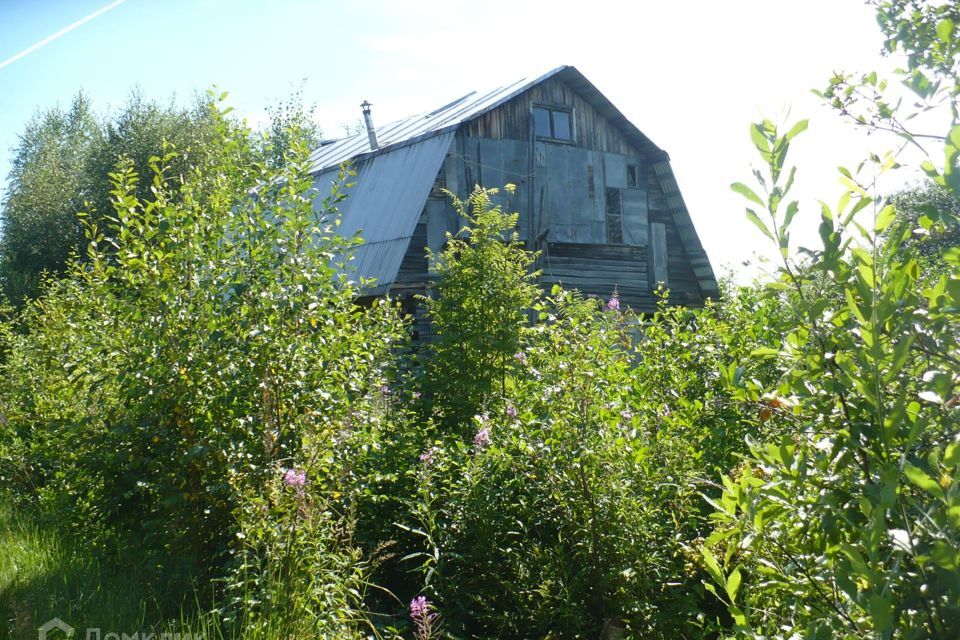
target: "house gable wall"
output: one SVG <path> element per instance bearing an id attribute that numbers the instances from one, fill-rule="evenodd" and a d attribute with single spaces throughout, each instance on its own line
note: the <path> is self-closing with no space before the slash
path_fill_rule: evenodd
<path id="1" fill-rule="evenodd" d="M 507 210 L 519 212 L 518 233 L 529 247 L 540 252 L 539 269 L 543 270 L 542 284 L 547 287 L 557 282 L 586 294 L 604 297 L 616 289 L 624 303 L 640 311 L 653 311 L 658 277 L 665 277 L 674 303 L 701 305 L 703 298 L 660 184 L 651 168 L 651 150 L 638 149 L 626 136 L 576 91 L 558 78 L 551 77 L 504 104 L 462 125 L 440 172 L 404 261 L 401 280 L 395 288 L 407 288 L 430 279 L 415 272 L 428 265 L 423 257 L 423 247 L 441 250 L 446 232 L 456 232 L 461 223 L 439 189 L 445 188 L 464 198 L 476 183 L 489 188 L 511 183 L 517 187 L 513 196 L 502 192 L 494 199 Z M 533 138 L 531 110 L 536 104 L 572 108 L 573 139 L 567 143 Z M 651 244 L 652 228 L 666 245 Z M 666 253 L 657 257 L 660 271 L 653 269 L 654 252 Z M 628 166 L 634 174 L 628 182 Z"/>

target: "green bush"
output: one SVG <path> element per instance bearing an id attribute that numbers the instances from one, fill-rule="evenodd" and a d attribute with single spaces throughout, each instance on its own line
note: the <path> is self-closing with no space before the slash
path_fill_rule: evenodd
<path id="1" fill-rule="evenodd" d="M 219 577 L 225 564 L 270 568 L 280 544 L 266 533 L 292 524 L 290 513 L 266 511 L 261 522 L 251 516 L 252 505 L 269 503 L 280 466 L 303 469 L 317 486 L 329 486 L 341 472 L 331 463 L 338 439 L 356 429 L 364 397 L 377 388 L 401 334 L 401 324 L 389 302 L 361 308 L 354 303 L 354 290 L 334 257 L 347 255 L 354 241 L 335 235 L 337 201 L 343 196 L 338 186 L 327 196 L 313 192 L 305 144 L 293 142 L 283 167 L 265 169 L 252 149 L 250 133 L 211 105 L 217 139 L 204 163 L 180 179 L 167 171 L 176 151 L 152 159 L 151 199 L 136 197 L 137 177 L 126 162 L 113 171 L 115 215 L 106 229 L 88 219 L 89 255 L 24 313 L 25 334 L 16 337 L 3 369 L 4 414 L 23 445 L 6 453 L 24 495 L 36 497 L 65 521 L 85 524 L 88 538 L 103 541 L 118 533 L 135 537 L 146 555 L 165 567 L 175 560 L 206 577 Z M 290 551 L 304 567 L 327 566 L 304 597 L 312 606 L 332 607 L 318 581 L 339 595 L 352 593 L 359 565 L 349 545 L 334 544 L 344 523 L 326 505 L 330 498 L 319 493 L 309 515 L 310 540 Z M 348 614 L 357 603 L 353 597 L 336 604 Z"/>
<path id="2" fill-rule="evenodd" d="M 731 290 L 730 301 L 700 309 L 675 308 L 665 298 L 658 313 L 643 323 L 611 301 L 606 307 L 556 288 L 551 298 L 531 306 L 539 321 L 527 326 L 521 313 L 499 326 L 509 338 L 490 345 L 478 339 L 464 351 L 495 355 L 484 365 L 488 378 L 458 377 L 459 394 L 437 394 L 424 399 L 439 417 L 471 407 L 475 413 L 452 427 L 416 423 L 394 446 L 413 469 L 404 486 L 412 495 L 400 537 L 418 537 L 421 551 L 408 558 L 419 565 L 425 591 L 442 615 L 444 629 L 456 635 L 496 638 L 595 637 L 606 626 L 624 625 L 642 638 L 703 634 L 713 618 L 700 614 L 699 606 L 713 607 L 702 588 L 697 541 L 709 531 L 702 491 L 715 493 L 710 472 L 729 469 L 747 451 L 743 436 L 761 434 L 768 425 L 763 398 L 733 400 L 726 384 L 731 379 L 773 379 L 779 371 L 767 363 L 739 370 L 734 363 L 774 337 L 785 320 L 781 306 L 758 296 L 753 289 Z M 530 265 L 533 256 L 508 239 L 515 220 L 480 198 L 474 207 L 466 234 L 472 242 L 454 244 L 443 256 L 445 267 L 438 283 L 439 298 L 429 309 L 444 314 L 440 329 L 463 341 L 483 334 L 493 320 L 472 311 L 483 297 L 474 280 L 493 254 L 497 265 Z M 482 290 L 514 292 L 527 287 L 527 271 L 512 267 Z"/>
<path id="3" fill-rule="evenodd" d="M 534 283 L 536 275 L 531 271 L 535 256 L 521 249 L 516 229 L 518 214 L 508 214 L 490 201 L 497 189 L 483 189 L 478 184 L 465 203 L 449 193 L 455 209 L 468 225 L 455 236 L 448 235 L 446 249 L 439 255 L 428 254 L 428 259 L 434 262 L 437 280 L 435 297 L 423 298 L 436 338 L 432 344 L 423 387 L 434 414 L 449 429 L 465 434 L 471 416 L 480 409 L 492 394 L 503 393 L 503 385 L 513 355 L 517 350 L 522 328 L 529 323 L 528 314 L 539 293 Z M 513 194 L 514 185 L 506 185 L 505 190 Z"/>
<path id="4" fill-rule="evenodd" d="M 960 189 L 960 127 L 958 123 L 957 6 L 939 3 L 879 0 L 875 3 L 888 50 L 909 53 L 902 80 L 921 100 L 948 105 L 952 121 L 947 135 L 941 139 L 943 163 L 922 163 L 939 197 L 924 204 L 921 211 L 899 210 L 903 197 L 887 202 L 878 194 L 878 177 L 898 166 L 896 155 L 873 156 L 856 171 L 840 168 L 844 192 L 835 208 L 821 202 L 820 249 L 807 251 L 808 262 L 791 256 L 789 234 L 798 203 L 787 200 L 796 171 L 785 164 L 792 139 L 806 127 L 802 122 L 783 135 L 769 120 L 754 125 L 750 132 L 767 169 L 756 173 L 760 190 L 737 183 L 733 188 L 768 214 L 764 220 L 751 209 L 747 215 L 781 248 L 783 267 L 767 288 L 781 298 L 785 295 L 797 313 L 777 346 L 756 351 L 753 357 L 778 363 L 784 374 L 772 385 L 740 384 L 743 393 L 765 393 L 784 408 L 774 419 L 796 426 L 788 436 L 755 440 L 743 466 L 724 480 L 725 489 L 713 515 L 717 525 L 703 552 L 712 580 L 708 586 L 726 602 L 738 635 L 749 637 L 869 638 L 943 638 L 960 636 L 960 442 L 957 438 L 960 350 L 960 248 L 942 244 L 917 245 L 915 228 L 935 239 L 954 237 L 959 220 L 954 204 Z M 885 97 L 885 83 L 873 72 L 858 79 L 837 75 L 822 96 L 863 126 L 890 131 L 919 146 L 919 138 L 906 125 L 914 107 Z"/>

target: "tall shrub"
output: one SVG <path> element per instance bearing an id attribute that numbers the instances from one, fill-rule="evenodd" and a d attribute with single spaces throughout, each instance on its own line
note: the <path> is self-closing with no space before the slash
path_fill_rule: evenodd
<path id="1" fill-rule="evenodd" d="M 803 124 L 783 134 L 767 120 L 750 131 L 766 167 L 757 190 L 741 183 L 733 186 L 752 203 L 748 216 L 782 249 L 783 267 L 769 289 L 787 293 L 799 315 L 776 348 L 758 350 L 753 356 L 781 363 L 784 374 L 777 383 L 761 389 L 787 409 L 782 418 L 799 427 L 788 438 L 755 440 L 743 466 L 724 480 L 725 489 L 714 514 L 717 526 L 703 553 L 713 589 L 727 603 L 736 634 L 747 637 L 866 638 L 943 638 L 960 636 L 960 442 L 957 429 L 960 392 L 960 248 L 942 246 L 937 272 L 924 274 L 914 252 L 907 250 L 917 224 L 935 237 L 950 237 L 959 222 L 954 207 L 927 206 L 918 220 L 882 198 L 875 177 L 896 167 L 895 155 L 873 156 L 862 173 L 840 168 L 844 191 L 836 207 L 821 203 L 820 247 L 807 263 L 793 258 L 788 237 L 799 204 L 787 200 L 795 172 L 785 164 L 790 143 Z M 958 123 L 957 6 L 950 4 L 895 0 L 875 2 L 889 49 L 909 54 L 902 80 L 921 98 L 948 106 L 951 128 L 935 142 L 944 159 L 922 164 L 937 189 L 960 194 L 960 127 Z M 837 75 L 824 95 L 842 112 L 874 130 L 891 130 L 918 147 L 923 139 L 909 128 L 911 106 L 887 99 L 884 82 L 871 72 L 859 79 Z"/>
<path id="2" fill-rule="evenodd" d="M 286 530 L 273 517 L 299 528 L 296 517 L 310 518 L 316 538 L 287 551 L 310 567 L 310 550 L 352 558 L 347 528 L 331 513 L 326 490 L 340 478 L 333 461 L 338 441 L 357 428 L 365 397 L 381 383 L 382 371 L 400 334 L 400 323 L 389 302 L 358 308 L 347 276 L 333 258 L 348 254 L 354 241 L 335 234 L 340 186 L 328 194 L 316 194 L 308 172 L 308 150 L 294 131 L 283 167 L 265 168 L 251 148 L 251 134 L 212 102 L 209 113 L 216 139 L 203 163 L 181 176 L 168 171 L 176 150 L 151 159 L 151 198 L 137 197 L 137 176 L 126 161 L 112 173 L 114 215 L 105 227 L 88 218 L 89 255 L 26 312 L 27 333 L 17 339 L 3 368 L 5 412 L 27 448 L 18 462 L 21 485 L 94 535 L 99 530 L 132 534 L 159 565 L 183 561 L 210 575 L 220 575 L 224 567 L 267 566 L 281 543 L 269 533 Z M 274 488 L 291 468 L 304 476 L 303 486 L 315 487 L 309 509 L 272 509 Z M 332 562 L 330 573 L 296 574 L 313 581 L 349 579 L 351 562 Z M 241 582 L 256 602 L 259 582 L 241 571 L 230 580 Z M 326 594 L 324 589 L 289 580 L 289 593 Z M 338 593 L 355 595 L 323 606 L 355 606 L 356 588 L 346 586 Z M 261 519 L 249 517 L 254 504 L 262 506 Z M 320 544 L 324 536 L 343 545 Z M 320 595 L 308 605 L 322 606 Z"/>
<path id="3" fill-rule="evenodd" d="M 441 254 L 427 256 L 434 262 L 437 280 L 436 296 L 424 299 L 436 338 L 431 348 L 426 389 L 435 409 L 439 411 L 445 424 L 463 433 L 467 431 L 469 419 L 495 395 L 502 395 L 505 378 L 519 343 L 521 330 L 528 322 L 528 314 L 539 295 L 531 268 L 535 256 L 521 250 L 516 227 L 518 213 L 508 214 L 490 200 L 498 191 L 477 186 L 465 202 L 450 194 L 455 209 L 468 225 L 456 236 L 448 236 L 447 246 Z M 506 185 L 505 190 L 512 194 L 514 186 Z"/>

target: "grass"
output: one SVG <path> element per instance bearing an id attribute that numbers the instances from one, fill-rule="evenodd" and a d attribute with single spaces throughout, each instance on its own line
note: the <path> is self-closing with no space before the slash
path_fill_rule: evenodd
<path id="1" fill-rule="evenodd" d="M 183 620 L 195 618 L 182 603 L 171 603 L 161 578 L 131 551 L 106 556 L 95 554 L 72 534 L 79 533 L 80 527 L 72 531 L 62 531 L 45 524 L 40 517 L 16 511 L 10 500 L 0 499 L 0 639 L 18 640 L 37 637 L 38 627 L 53 617 L 58 617 L 77 629 L 76 638 L 87 628 L 100 628 L 103 634 L 114 632 L 118 633 L 184 631 Z"/>
<path id="2" fill-rule="evenodd" d="M 284 616 L 272 616 L 251 625 L 245 614 L 238 627 L 225 628 L 217 615 L 205 615 L 195 590 L 156 567 L 149 567 L 139 551 L 117 542 L 117 550 L 114 554 L 96 553 L 82 542 L 80 528 L 65 532 L 36 514 L 26 513 L 15 508 L 12 501 L 0 494 L 0 640 L 36 640 L 40 626 L 55 616 L 75 628 L 74 640 L 85 640 L 87 628 L 99 628 L 101 639 L 111 633 L 133 635 L 155 634 L 158 639 L 165 633 L 206 640 L 287 640 L 292 637 L 312 637 L 310 621 L 305 619 L 293 622 L 297 632 L 292 634 L 290 621 Z M 64 635 L 56 631 L 49 640 L 60 640 Z"/>

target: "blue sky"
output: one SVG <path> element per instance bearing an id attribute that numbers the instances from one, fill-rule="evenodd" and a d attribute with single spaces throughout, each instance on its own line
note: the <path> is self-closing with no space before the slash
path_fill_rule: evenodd
<path id="1" fill-rule="evenodd" d="M 214 84 L 230 92 L 232 105 L 252 121 L 262 120 L 265 107 L 301 85 L 307 102 L 316 104 L 319 123 L 332 136 L 360 118 L 359 102 L 367 99 L 374 104 L 374 119 L 384 122 L 436 107 L 468 91 L 496 86 L 564 64 L 574 64 L 637 125 L 670 154 L 689 209 L 715 267 L 747 261 L 765 242 L 742 217 L 742 201 L 728 190 L 730 182 L 748 179 L 753 156 L 747 134 L 748 123 L 762 117 L 812 117 L 811 131 L 797 141 L 800 195 L 835 200 L 839 193 L 834 174 L 837 165 L 855 163 L 870 149 L 880 150 L 889 143 L 858 135 L 812 98 L 809 89 L 824 86 L 832 70 L 889 69 L 891 62 L 879 58 L 880 38 L 870 10 L 859 0 L 761 0 L 672 2 L 595 0 L 589 3 L 443 0 L 367 0 L 360 2 L 289 0 L 128 0 L 0 69 L 0 179 L 9 172 L 9 152 L 24 124 L 36 110 L 68 103 L 77 90 L 85 90 L 99 109 L 117 108 L 137 85 L 147 97 L 187 99 Z M 113 0 L 0 0 L 0 63 L 105 6 Z M 808 205 L 807 235 L 812 236 L 817 213 Z"/>

